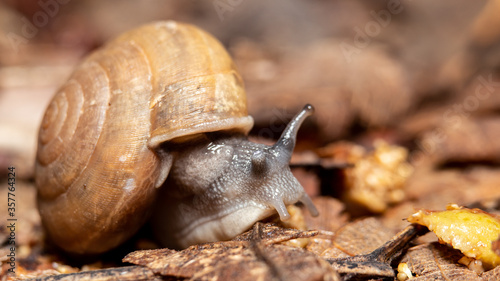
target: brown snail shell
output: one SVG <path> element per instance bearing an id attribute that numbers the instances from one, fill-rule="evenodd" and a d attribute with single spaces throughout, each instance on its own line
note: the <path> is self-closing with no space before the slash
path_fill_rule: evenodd
<path id="1" fill-rule="evenodd" d="M 86 58 L 56 94 L 48 107 L 40 127 L 35 175 L 38 192 L 38 204 L 43 224 L 48 234 L 56 244 L 67 251 L 77 253 L 100 253 L 117 246 L 134 234 L 148 217 L 159 186 L 165 181 L 173 159 L 157 148 L 164 142 L 172 140 L 181 140 L 186 137 L 206 132 L 230 130 L 247 133 L 253 125 L 253 119 L 247 114 L 246 101 L 242 80 L 225 48 L 209 34 L 191 25 L 167 21 L 146 25 L 125 33 L 107 44 Z"/>

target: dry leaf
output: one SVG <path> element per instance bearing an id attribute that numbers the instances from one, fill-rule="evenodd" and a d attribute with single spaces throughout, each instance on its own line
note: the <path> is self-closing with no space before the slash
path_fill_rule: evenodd
<path id="1" fill-rule="evenodd" d="M 434 243 L 417 246 L 408 250 L 408 253 L 403 260 L 407 262 L 411 271 L 415 277 L 409 280 L 415 281 L 432 280 L 436 281 L 441 280 L 445 281 L 452 280 L 462 281 L 477 280 L 481 280 L 476 272 L 472 271 L 457 262 L 464 256 L 458 251 L 446 246 Z"/>
<path id="2" fill-rule="evenodd" d="M 382 245 L 391 238 L 394 234 L 392 231 L 382 225 L 378 219 L 372 218 L 369 218 L 360 220 L 347 224 L 336 232 L 334 239 L 334 248 L 331 249 L 324 252 L 324 255 L 328 255 L 328 257 L 339 257 L 352 256 L 370 253 L 371 252 Z M 337 252 L 341 250 L 341 256 L 334 256 L 331 251 Z"/>
<path id="3" fill-rule="evenodd" d="M 500 10 L 500 1 L 496 0 L 489 0 L 466 31 L 467 39 L 460 49 L 442 68 L 439 74 L 439 78 L 440 86 L 446 89 L 454 90 L 459 89 L 465 84 L 471 80 L 478 71 L 497 65 L 499 60 L 498 47 L 500 40 L 500 31 L 496 28 L 491 28 L 500 24 L 500 20 L 496 11 Z"/>
<path id="4" fill-rule="evenodd" d="M 362 254 L 350 257 L 327 259 L 338 272 L 343 275 L 344 280 L 357 280 L 360 278 L 374 278 L 378 277 L 387 278 L 395 277 L 395 270 L 392 266 L 394 260 L 400 257 L 403 252 L 409 247 L 409 243 L 418 236 L 425 234 L 427 231 L 426 227 L 415 225 L 408 226 L 382 245 L 368 254 Z"/>
<path id="5" fill-rule="evenodd" d="M 315 230 L 304 231 L 295 229 L 288 228 L 284 228 L 274 223 L 257 223 L 254 228 L 248 231 L 237 236 L 232 240 L 237 241 L 252 241 L 256 239 L 261 243 L 268 245 L 274 244 L 286 241 L 293 239 L 304 238 L 308 238 L 313 237 L 319 234 L 319 232 Z M 258 226 L 259 236 L 255 239 L 255 230 Z"/>
<path id="6" fill-rule="evenodd" d="M 432 157 L 432 159 L 438 163 L 443 164 L 450 162 L 458 162 L 462 163 L 473 162 L 485 162 L 496 163 L 500 162 L 500 143 L 497 141 L 500 137 L 500 117 L 475 118 L 471 117 L 469 112 L 457 112 L 444 119 L 440 127 L 426 133 L 420 142 L 419 146 L 423 152 Z"/>
<path id="7" fill-rule="evenodd" d="M 316 217 L 311 216 L 309 212 L 303 212 L 306 224 L 308 229 L 313 229 L 331 231 L 335 231 L 348 222 L 349 216 L 345 211 L 345 206 L 342 202 L 337 199 L 329 197 L 313 197 L 312 200 L 318 211 L 320 215 Z"/>
<path id="8" fill-rule="evenodd" d="M 126 256 L 123 261 L 145 266 L 161 275 L 188 278 L 192 280 L 206 279 L 215 280 L 270 280 L 274 278 L 280 280 L 339 280 L 337 275 L 327 262 L 321 259 L 314 254 L 298 248 L 275 244 L 289 239 L 314 236 L 318 232 L 306 232 L 295 230 L 289 230 L 270 225 L 262 227 L 258 224 L 251 231 L 237 237 L 237 241 L 219 242 L 192 246 L 182 251 L 175 251 L 166 249 L 137 251 Z"/>
<path id="9" fill-rule="evenodd" d="M 485 281 L 495 281 L 500 280 L 500 267 L 496 267 L 493 269 L 483 273 L 481 276 L 482 280 Z"/>
<path id="10" fill-rule="evenodd" d="M 125 266 L 127 267 L 112 268 L 89 271 L 67 274 L 57 274 L 58 272 L 53 270 L 44 272 L 32 272 L 28 275 L 25 275 L 26 279 L 31 278 L 37 278 L 36 281 L 86 281 L 90 280 L 97 281 L 115 281 L 119 280 L 150 281 L 154 281 L 165 280 L 165 279 L 157 275 L 147 268 L 136 266 Z M 22 278 L 12 279 L 15 280 L 26 280 Z M 49 277 L 45 274 L 51 275 Z"/>
<path id="11" fill-rule="evenodd" d="M 452 167 L 445 169 L 438 169 L 424 165 L 417 165 L 414 174 L 409 179 L 405 188 L 406 194 L 416 208 L 437 209 L 450 202 L 455 202 L 461 205 L 468 205 L 473 203 L 491 199 L 500 198 L 500 188 L 498 188 L 498 180 L 500 176 L 500 168 L 492 166 L 475 166 L 464 169 L 457 167 Z M 405 212 L 399 213 L 399 218 Z M 394 220 L 397 217 L 395 213 Z"/>

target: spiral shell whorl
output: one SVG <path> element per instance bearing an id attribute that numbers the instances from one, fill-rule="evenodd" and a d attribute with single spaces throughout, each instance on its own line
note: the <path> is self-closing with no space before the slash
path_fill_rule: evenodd
<path id="1" fill-rule="evenodd" d="M 87 73 L 83 72 L 75 73 L 74 78 L 68 81 L 56 95 L 50 105 L 44 117 L 40 131 L 39 145 L 37 153 L 37 170 L 36 179 L 38 187 L 49 187 L 39 189 L 40 194 L 45 197 L 57 196 L 66 190 L 75 180 L 88 162 L 95 149 L 97 141 L 103 126 L 105 115 L 104 104 L 108 104 L 109 92 L 105 75 L 97 65 L 90 64 L 85 69 Z M 89 77 L 88 73 L 92 73 L 95 77 Z M 99 95 L 91 96 L 97 92 Z M 79 157 L 74 157 L 77 152 Z"/>
<path id="2" fill-rule="evenodd" d="M 150 116 L 148 109 L 151 91 L 150 80 L 151 75 L 140 49 L 131 45 L 114 45 L 97 52 L 84 62 L 54 99 L 57 106 L 50 105 L 41 128 L 36 176 L 39 193 L 39 207 L 44 225 L 49 234 L 58 245 L 72 252 L 101 252 L 113 247 L 127 239 L 146 219 L 155 193 L 154 184 L 159 175 L 161 163 L 155 153 L 148 148 L 149 126 L 143 126 L 149 122 Z M 83 106 L 79 107 L 64 101 L 83 100 Z M 56 113 L 64 121 L 54 119 Z M 72 83 L 81 87 L 71 87 Z M 61 109 L 67 109 L 65 114 Z"/>

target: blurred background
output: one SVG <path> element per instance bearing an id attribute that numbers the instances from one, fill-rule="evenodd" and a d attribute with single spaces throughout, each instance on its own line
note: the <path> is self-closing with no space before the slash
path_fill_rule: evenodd
<path id="1" fill-rule="evenodd" d="M 415 168 L 414 175 L 405 185 L 408 202 L 385 213 L 388 218 L 395 218 L 394 226 L 416 206 L 443 208 L 449 202 L 467 204 L 485 199 L 500 198 L 500 71 L 500 0 L 445 0 L 441 1 L 423 0 L 336 1 L 318 0 L 217 0 L 203 1 L 147 0 L 141 1 L 119 0 L 2 0 L 0 4 L 0 180 L 7 175 L 7 167 L 15 165 L 17 178 L 31 188 L 38 126 L 50 98 L 68 77 L 82 57 L 124 31 L 151 21 L 171 19 L 194 24 L 210 32 L 227 47 L 243 77 L 248 95 L 249 111 L 257 123 L 251 133 L 255 139 L 276 139 L 290 118 L 308 102 L 316 106 L 316 112 L 300 132 L 300 141 L 297 151 L 313 151 L 313 154 L 299 154 L 294 159 L 296 166 L 320 165 L 320 170 L 309 170 L 297 176 L 311 194 L 319 194 L 318 185 L 330 184 L 329 167 L 318 158 L 328 158 L 338 151 L 327 146 L 342 139 L 370 149 L 376 139 L 404 147 L 408 153 L 408 161 Z"/>
<path id="2" fill-rule="evenodd" d="M 0 2 L 0 172 L 8 165 L 17 165 L 19 174 L 28 179 L 32 174 L 36 135 L 42 114 L 52 95 L 65 80 L 82 57 L 123 31 L 151 21 L 171 19 L 194 24 L 212 33 L 228 48 L 241 72 L 247 87 L 250 114 L 256 119 L 256 126 L 252 133 L 263 138 L 277 137 L 293 114 L 306 103 L 314 104 L 318 111 L 301 136 L 320 146 L 338 139 L 350 139 L 368 143 L 375 136 L 405 145 L 420 155 L 439 154 L 443 144 L 452 139 L 439 140 L 433 134 L 473 121 L 496 118 L 500 107 L 500 96 L 496 94 L 500 79 L 496 70 L 500 60 L 500 19 L 494 15 L 500 11 L 500 1 L 413 1 L 409 0 L 375 1 L 256 1 L 234 0 L 192 1 L 140 1 L 5 0 Z M 430 132 L 429 139 L 422 139 Z"/>

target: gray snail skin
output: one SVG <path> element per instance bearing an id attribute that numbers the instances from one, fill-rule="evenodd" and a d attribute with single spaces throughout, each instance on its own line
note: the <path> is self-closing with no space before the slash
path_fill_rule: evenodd
<path id="1" fill-rule="evenodd" d="M 307 105 L 289 124 L 275 145 L 269 146 L 251 142 L 243 134 L 217 133 L 207 134 L 203 140 L 195 144 L 184 144 L 175 148 L 174 161 L 165 185 L 169 187 L 161 189 L 153 217 L 153 226 L 159 240 L 166 246 L 173 248 L 184 248 L 193 244 L 230 239 L 251 227 L 255 222 L 278 212 L 281 220 L 288 220 L 290 216 L 285 206 L 299 201 L 305 204 L 313 215 L 317 215 L 317 211 L 309 197 L 290 171 L 289 165 L 298 129 L 303 120 L 313 112 L 312 106 Z"/>
<path id="2" fill-rule="evenodd" d="M 132 236 L 151 217 L 154 230 L 160 242 L 166 247 L 183 248 L 193 244 L 229 239 L 243 232 L 257 221 L 278 212 L 282 220 L 288 220 L 289 216 L 285 206 L 299 201 L 305 204 L 313 215 L 318 215 L 314 205 L 292 174 L 288 165 L 295 144 L 296 134 L 303 120 L 313 112 L 313 107 L 308 105 L 291 121 L 275 145 L 267 146 L 249 141 L 246 135 L 253 125 L 253 118 L 247 114 L 245 93 L 242 80 L 226 50 L 215 38 L 194 26 L 170 21 L 162 21 L 136 28 L 111 41 L 85 58 L 53 98 L 46 111 L 39 130 L 37 157 L 35 167 L 35 181 L 38 192 L 38 207 L 46 234 L 59 247 L 68 252 L 78 254 L 99 254 L 116 247 Z"/>

